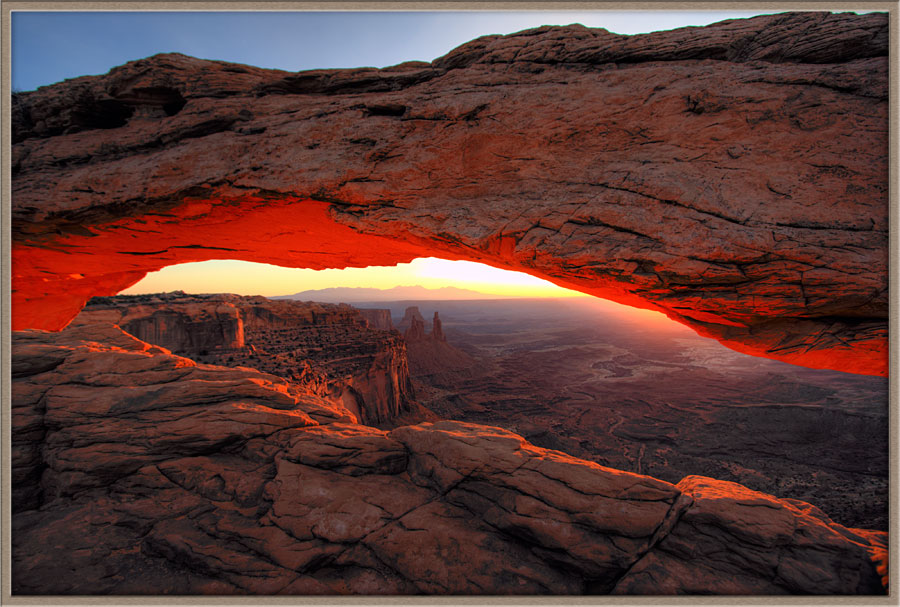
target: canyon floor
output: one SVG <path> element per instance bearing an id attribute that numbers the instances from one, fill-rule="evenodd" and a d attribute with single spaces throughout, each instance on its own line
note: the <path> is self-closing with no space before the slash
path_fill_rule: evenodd
<path id="1" fill-rule="evenodd" d="M 469 355 L 472 365 L 453 364 L 441 369 L 440 360 L 418 364 L 411 349 L 410 366 L 418 401 L 441 417 L 508 428 L 542 447 L 556 449 L 618 469 L 645 474 L 675 483 L 692 473 L 737 482 L 755 490 L 814 503 L 835 520 L 847 526 L 888 530 L 888 384 L 885 378 L 811 369 L 737 353 L 680 325 L 594 299 L 563 300 L 504 300 L 374 303 L 370 307 L 390 307 L 396 320 L 408 305 L 417 305 L 426 318 L 439 309 L 448 343 Z"/>

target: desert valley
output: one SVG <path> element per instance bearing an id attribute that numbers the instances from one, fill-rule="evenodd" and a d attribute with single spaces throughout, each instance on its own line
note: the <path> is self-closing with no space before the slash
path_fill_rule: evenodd
<path id="1" fill-rule="evenodd" d="M 292 73 L 166 54 L 13 96 L 12 333 L 10 423 L 11 595 L 67 595 L 877 595 L 890 594 L 890 460 L 888 380 L 887 15 L 785 13 L 629 37 L 575 25 L 478 38 L 429 63 Z M 482 263 L 543 278 L 588 296 L 561 298 L 490 298 L 458 288 L 328 289 L 269 297 L 181 290 L 121 295 L 148 273 L 177 264 L 223 258 L 313 269 L 393 265 L 428 256 Z"/>

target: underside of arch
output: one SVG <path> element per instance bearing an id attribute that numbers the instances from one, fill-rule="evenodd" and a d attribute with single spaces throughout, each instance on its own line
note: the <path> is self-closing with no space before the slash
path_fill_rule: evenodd
<path id="1" fill-rule="evenodd" d="M 207 259 L 237 259 L 308 268 L 390 265 L 425 256 L 470 260 L 533 274 L 563 286 L 630 305 L 658 310 L 737 350 L 806 366 L 880 375 L 887 373 L 888 112 L 887 16 L 806 13 L 728 22 L 686 35 L 683 30 L 628 37 L 572 26 L 476 40 L 429 64 L 411 63 L 384 69 L 332 70 L 294 74 L 165 54 L 124 65 L 103 76 L 80 78 L 15 96 L 13 101 L 12 328 L 61 329 L 91 296 L 114 294 L 163 266 Z"/>

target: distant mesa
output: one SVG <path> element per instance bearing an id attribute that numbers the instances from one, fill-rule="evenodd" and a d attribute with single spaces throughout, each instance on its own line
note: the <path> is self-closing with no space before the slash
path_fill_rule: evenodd
<path id="1" fill-rule="evenodd" d="M 405 328 L 404 337 L 408 343 L 417 342 L 428 340 L 438 342 L 446 342 L 446 337 L 443 332 L 442 325 L 438 311 L 434 312 L 431 333 L 426 334 L 424 318 L 416 305 L 407 308 L 404 317 L 400 323 L 400 327 Z"/>
<path id="2" fill-rule="evenodd" d="M 408 342 L 411 336 L 416 341 L 416 332 L 409 334 L 414 325 L 421 323 L 422 327 L 422 337 L 424 337 L 424 318 L 421 313 L 418 306 L 409 306 L 406 309 L 403 317 L 397 325 L 397 329 L 407 337 Z"/>
<path id="3" fill-rule="evenodd" d="M 407 342 L 422 341 L 426 339 L 426 335 L 424 326 L 424 322 L 420 315 L 412 317 L 409 328 L 405 331 L 404 336 Z"/>
<path id="4" fill-rule="evenodd" d="M 271 299 L 290 299 L 306 301 L 316 301 L 330 303 L 342 303 L 388 301 L 400 301 L 478 299 L 500 299 L 504 297 L 456 287 L 427 288 L 419 285 L 413 286 L 399 286 L 388 289 L 357 287 L 338 287 L 304 291 L 290 295 L 272 297 Z"/>
<path id="5" fill-rule="evenodd" d="M 410 375 L 420 378 L 471 367 L 476 364 L 475 359 L 447 342 L 438 310 L 434 312 L 431 333 L 426 333 L 425 320 L 417 305 L 406 308 L 404 315 L 398 326 L 407 344 Z"/>

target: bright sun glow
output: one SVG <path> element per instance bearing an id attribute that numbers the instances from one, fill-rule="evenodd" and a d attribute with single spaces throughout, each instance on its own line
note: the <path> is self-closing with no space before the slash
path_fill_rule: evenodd
<path id="1" fill-rule="evenodd" d="M 367 287 L 385 289 L 401 286 L 419 285 L 428 288 L 454 287 L 473 290 L 491 297 L 578 297 L 584 294 L 559 287 L 547 281 L 522 273 L 494 268 L 483 264 L 466 261 L 450 261 L 434 258 L 418 258 L 409 263 L 392 266 L 321 270 L 297 269 L 233 260 L 217 260 L 171 266 L 150 273 L 143 279 L 121 293 L 136 294 L 182 290 L 194 293 L 229 293 L 270 296 L 290 295 L 301 291 L 334 287 Z"/>

